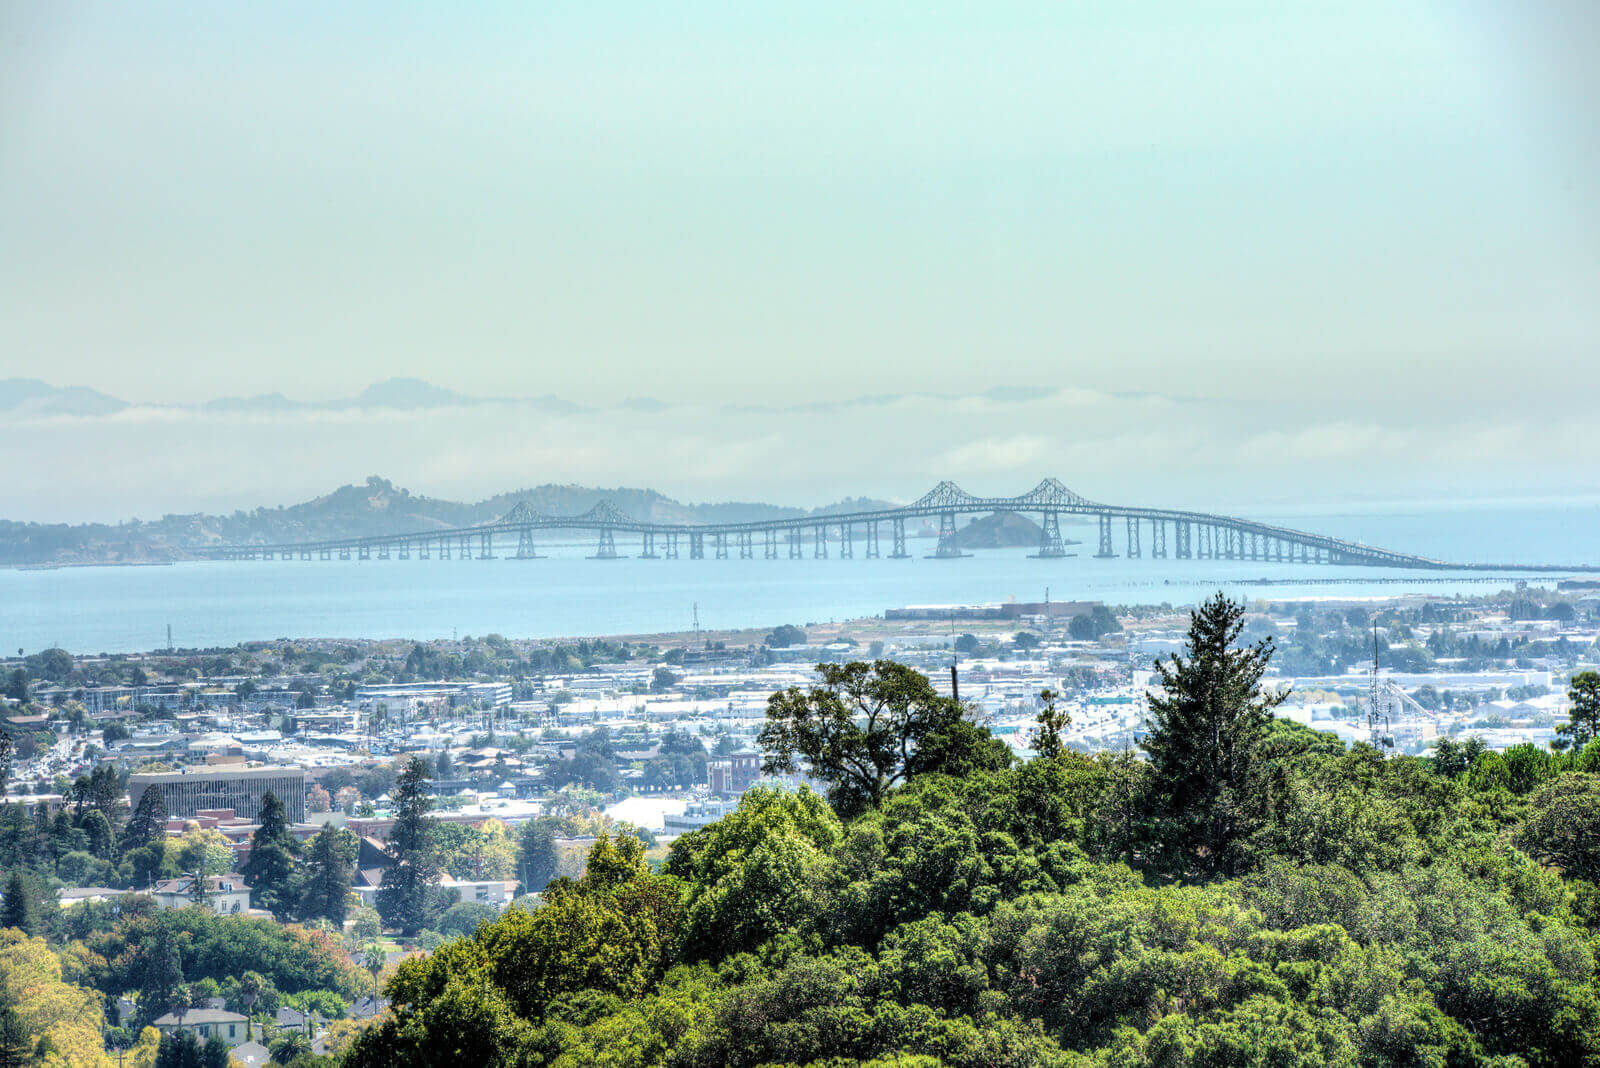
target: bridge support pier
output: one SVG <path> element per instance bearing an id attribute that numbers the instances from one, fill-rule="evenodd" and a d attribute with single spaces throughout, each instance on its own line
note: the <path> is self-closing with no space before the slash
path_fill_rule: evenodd
<path id="1" fill-rule="evenodd" d="M 739 559 L 753 559 L 753 539 L 751 531 L 739 531 Z"/>
<path id="2" fill-rule="evenodd" d="M 1152 559 L 1163 559 L 1167 557 L 1166 531 L 1166 523 L 1159 519 L 1152 522 L 1151 555 Z"/>
<path id="3" fill-rule="evenodd" d="M 1126 555 L 1130 560 L 1141 557 L 1140 532 L 1139 520 L 1131 516 L 1126 519 Z"/>
<path id="4" fill-rule="evenodd" d="M 493 536 L 489 533 L 479 534 L 480 548 L 478 559 L 494 559 L 493 544 Z"/>
<path id="5" fill-rule="evenodd" d="M 940 529 L 938 543 L 934 554 L 934 558 L 945 559 L 958 558 L 969 555 L 962 552 L 956 541 L 957 528 L 956 523 L 956 514 L 952 511 L 945 511 L 940 513 Z"/>
<path id="6" fill-rule="evenodd" d="M 539 558 L 533 538 L 533 528 L 529 526 L 520 526 L 519 530 L 518 547 L 515 555 L 515 559 L 534 559 Z"/>
<path id="7" fill-rule="evenodd" d="M 1044 511 L 1041 516 L 1041 536 L 1038 552 L 1031 558 L 1061 558 L 1067 556 L 1059 529 L 1059 513 L 1052 511 Z"/>
<path id="8" fill-rule="evenodd" d="M 802 531 L 798 528 L 787 530 L 786 534 L 788 541 L 788 555 L 790 559 L 803 559 Z"/>
<path id="9" fill-rule="evenodd" d="M 371 551 L 369 546 L 363 544 L 358 547 L 358 553 L 357 557 L 358 561 L 363 561 L 371 559 Z"/>
<path id="10" fill-rule="evenodd" d="M 889 558 L 896 559 L 904 559 L 909 557 L 906 548 L 906 542 L 903 518 L 897 517 L 892 520 L 892 551 Z"/>
<path id="11" fill-rule="evenodd" d="M 381 560 L 386 560 L 390 558 L 390 545 L 387 543 L 381 543 L 378 547 L 377 558 Z"/>
<path id="12" fill-rule="evenodd" d="M 324 548 L 319 551 L 319 559 L 325 561 L 330 560 L 332 554 L 330 549 Z"/>
<path id="13" fill-rule="evenodd" d="M 665 557 L 668 559 L 679 559 L 678 533 L 674 531 L 668 531 L 665 535 Z"/>
<path id="14" fill-rule="evenodd" d="M 658 555 L 655 550 L 655 531 L 646 530 L 641 533 L 641 549 L 639 557 L 643 559 L 657 559 Z"/>
<path id="15" fill-rule="evenodd" d="M 690 559 L 697 560 L 704 558 L 704 533 L 696 531 L 690 533 Z"/>
<path id="16" fill-rule="evenodd" d="M 458 538 L 458 558 L 465 561 L 470 560 L 472 555 L 470 535 L 463 535 Z"/>
<path id="17" fill-rule="evenodd" d="M 420 540 L 417 546 L 417 555 L 419 560 L 425 560 L 430 559 L 430 542 L 425 538 Z"/>
<path id="18" fill-rule="evenodd" d="M 1192 559 L 1191 537 L 1192 533 L 1192 524 L 1186 521 L 1174 522 L 1175 548 L 1175 556 L 1179 559 Z"/>
<path id="19" fill-rule="evenodd" d="M 1099 542 L 1096 558 L 1111 558 L 1115 556 L 1112 541 L 1112 521 L 1110 515 L 1102 513 L 1098 516 Z"/>
<path id="20" fill-rule="evenodd" d="M 614 537 L 613 529 L 608 526 L 602 526 L 599 530 L 597 551 L 590 559 L 617 559 Z"/>
<path id="21" fill-rule="evenodd" d="M 728 559 L 727 537 L 726 533 L 719 531 L 714 534 L 714 547 L 716 559 Z"/>
<path id="22" fill-rule="evenodd" d="M 868 559 L 879 559 L 879 522 L 874 520 L 866 526 L 866 544 L 864 556 Z"/>
<path id="23" fill-rule="evenodd" d="M 813 547 L 813 555 L 815 559 L 826 559 L 828 555 L 826 525 L 821 523 L 814 526 Z"/>
<path id="24" fill-rule="evenodd" d="M 765 531 L 765 544 L 764 546 L 766 559 L 777 559 L 779 555 L 778 550 L 777 529 L 769 529 Z"/>
<path id="25" fill-rule="evenodd" d="M 841 533 L 839 551 L 840 559 L 853 559 L 852 524 L 844 522 L 841 526 Z"/>
<path id="26" fill-rule="evenodd" d="M 401 542 L 398 547 L 398 551 L 397 555 L 399 559 L 410 560 L 410 542 Z"/>

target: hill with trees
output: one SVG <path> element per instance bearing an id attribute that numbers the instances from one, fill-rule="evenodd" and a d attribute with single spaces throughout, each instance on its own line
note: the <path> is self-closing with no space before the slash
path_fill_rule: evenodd
<path id="1" fill-rule="evenodd" d="M 439 530 L 490 522 L 524 501 L 537 511 L 555 515 L 581 514 L 605 499 L 638 519 L 673 523 L 740 522 L 830 514 L 888 506 L 887 502 L 853 498 L 812 510 L 761 503 L 737 502 L 685 504 L 650 489 L 608 488 L 547 484 L 503 493 L 475 502 L 460 502 L 418 495 L 374 474 L 362 485 L 345 485 L 321 497 L 292 505 L 223 514 L 167 515 L 156 521 L 113 524 L 45 524 L 0 520 L 0 567 L 84 563 L 146 563 L 190 559 L 198 549 L 217 544 L 283 542 Z"/>
<path id="2" fill-rule="evenodd" d="M 817 686 L 774 694 L 763 739 L 769 770 L 803 769 L 827 791 L 752 789 L 734 814 L 677 840 L 660 871 L 644 863 L 635 839 L 600 839 L 581 880 L 554 879 L 538 912 L 512 911 L 430 956 L 404 962 L 389 985 L 394 1013 L 357 1038 L 341 1063 L 356 1066 L 466 1062 L 489 1065 L 1160 1065 L 1573 1065 L 1600 1059 L 1595 953 L 1599 945 L 1600 746 L 1561 753 L 1532 749 L 1393 759 L 1273 717 L 1280 694 L 1261 686 L 1273 643 L 1239 644 L 1242 609 L 1219 596 L 1195 614 L 1185 651 L 1161 663 L 1145 754 L 1080 755 L 1051 742 L 1065 715 L 1047 701 L 1031 760 L 1021 764 L 919 676 L 886 662 L 829 667 Z"/>

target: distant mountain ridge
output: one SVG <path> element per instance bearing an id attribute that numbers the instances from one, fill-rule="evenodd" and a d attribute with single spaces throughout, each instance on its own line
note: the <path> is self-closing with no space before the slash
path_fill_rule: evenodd
<path id="1" fill-rule="evenodd" d="M 374 383 L 352 397 L 323 401 L 298 401 L 278 392 L 248 396 L 225 396 L 194 405 L 154 405 L 218 413 L 280 413 L 359 410 L 409 411 L 508 403 L 529 405 L 552 412 L 570 413 L 583 410 L 579 405 L 552 395 L 537 396 L 477 397 L 455 392 L 420 379 L 397 377 Z M 0 413 L 24 418 L 44 416 L 97 416 L 113 414 L 136 406 L 130 402 L 86 387 L 58 387 L 37 379 L 0 379 Z M 634 403 L 646 405 L 658 403 L 643 397 Z"/>
<path id="2" fill-rule="evenodd" d="M 478 502 L 458 502 L 414 494 L 375 474 L 360 485 L 344 485 L 325 495 L 298 504 L 224 514 L 166 515 L 158 521 L 75 525 L 0 521 L 0 567 L 82 563 L 159 562 L 191 558 L 201 549 L 220 544 L 290 542 L 448 529 L 490 522 L 524 501 L 534 510 L 553 515 L 578 515 L 604 500 L 637 519 L 676 523 L 740 522 L 823 515 L 891 506 L 889 502 L 854 497 L 812 510 L 753 502 L 680 503 L 653 490 L 550 484 L 499 494 Z"/>

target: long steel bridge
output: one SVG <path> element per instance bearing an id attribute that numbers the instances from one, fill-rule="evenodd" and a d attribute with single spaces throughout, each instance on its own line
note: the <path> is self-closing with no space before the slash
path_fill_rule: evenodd
<path id="1" fill-rule="evenodd" d="M 493 559 L 501 539 L 516 541 L 515 559 L 534 559 L 540 534 L 552 531 L 588 531 L 597 538 L 593 559 L 618 559 L 617 535 L 637 535 L 641 558 L 751 559 L 855 557 L 858 546 L 864 558 L 908 559 L 907 522 L 937 518 L 940 527 L 933 558 L 964 557 L 957 540 L 957 517 L 1000 512 L 1039 516 L 1041 535 L 1035 559 L 1069 557 L 1060 530 L 1061 516 L 1094 516 L 1098 526 L 1097 558 L 1138 557 L 1348 565 L 1435 570 L 1586 571 L 1589 566 L 1453 563 L 1235 517 L 1191 511 L 1101 504 L 1084 498 L 1054 478 L 1047 478 L 1027 493 L 1013 497 L 978 497 L 945 480 L 919 499 L 902 507 L 735 523 L 681 524 L 639 520 L 603 500 L 581 515 L 546 515 L 521 502 L 493 522 L 468 527 L 290 543 L 227 545 L 196 549 L 203 556 L 222 560 L 319 559 Z"/>

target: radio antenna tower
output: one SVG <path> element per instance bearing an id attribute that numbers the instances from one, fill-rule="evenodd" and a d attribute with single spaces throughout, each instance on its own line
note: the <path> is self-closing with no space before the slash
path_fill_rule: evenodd
<path id="1" fill-rule="evenodd" d="M 1393 747 L 1389 709 L 1390 703 L 1384 687 L 1380 685 L 1379 672 L 1379 652 L 1377 622 L 1373 621 L 1373 660 L 1366 716 L 1370 744 L 1383 756 L 1387 756 L 1387 750 Z"/>

